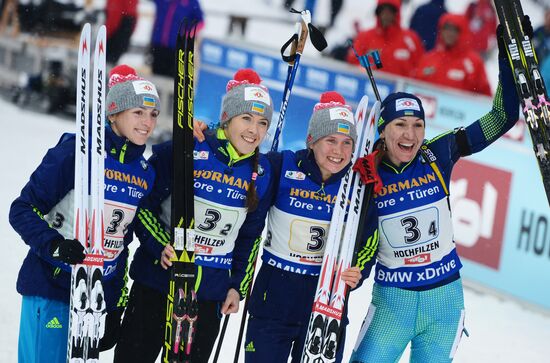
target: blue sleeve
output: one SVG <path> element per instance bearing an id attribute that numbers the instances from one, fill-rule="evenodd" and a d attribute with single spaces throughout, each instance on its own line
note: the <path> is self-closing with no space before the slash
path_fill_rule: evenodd
<path id="1" fill-rule="evenodd" d="M 57 145 L 47 152 L 37 169 L 32 173 L 28 182 L 23 188 L 19 197 L 13 201 L 9 214 L 9 221 L 13 228 L 22 238 L 25 243 L 30 246 L 32 252 L 44 259 L 51 260 L 48 251 L 50 243 L 55 240 L 59 240 L 64 238 L 57 230 L 49 226 L 42 216 L 46 214 L 68 194 L 70 190 L 74 189 L 74 162 L 75 142 L 74 135 L 64 134 Z"/>
<path id="2" fill-rule="evenodd" d="M 366 220 L 361 223 L 363 226 L 362 230 L 360 243 L 356 252 L 355 261 L 354 265 L 359 267 L 361 270 L 362 277 L 358 285 L 355 289 L 359 288 L 362 284 L 364 280 L 368 278 L 373 267 L 376 261 L 376 257 L 378 252 L 379 239 L 378 218 L 377 209 L 373 198 L 371 197 L 369 201 L 366 217 Z"/>
<path id="3" fill-rule="evenodd" d="M 253 278 L 257 257 L 261 241 L 261 237 L 269 207 L 269 198 L 261 198 L 256 209 L 252 212 L 247 214 L 246 218 L 239 232 L 233 251 L 230 287 L 238 291 L 242 299 L 246 296 Z"/>
<path id="4" fill-rule="evenodd" d="M 232 269 L 230 287 L 236 289 L 240 294 L 241 298 L 245 297 L 250 287 L 254 273 L 258 253 L 261 241 L 261 237 L 265 224 L 267 213 L 273 202 L 276 194 L 277 179 L 274 170 L 273 158 L 281 160 L 279 153 L 270 153 L 267 157 L 270 168 L 270 177 L 266 193 L 260 200 L 256 209 L 252 212 L 247 214 L 246 218 L 239 232 L 233 252 Z M 279 161 L 279 172 L 281 163 Z"/>
<path id="5" fill-rule="evenodd" d="M 149 162 L 156 172 L 156 179 L 150 194 L 145 197 L 141 202 L 137 214 L 137 220 L 135 224 L 135 234 L 139 239 L 142 246 L 155 258 L 159 259 L 162 251 L 166 245 L 170 243 L 170 226 L 167 226 L 161 219 L 162 210 L 161 205 L 165 200 L 169 198 L 171 191 L 171 165 L 172 155 L 171 142 L 167 142 L 153 147 L 153 155 L 150 157 Z"/>
<path id="6" fill-rule="evenodd" d="M 500 71 L 499 78 L 499 83 L 493 101 L 492 109 L 478 120 L 467 127 L 466 130 L 471 152 L 474 153 L 481 151 L 495 141 L 513 127 L 517 121 L 519 116 L 519 101 L 511 68 L 506 60 L 499 59 L 499 67 Z"/>

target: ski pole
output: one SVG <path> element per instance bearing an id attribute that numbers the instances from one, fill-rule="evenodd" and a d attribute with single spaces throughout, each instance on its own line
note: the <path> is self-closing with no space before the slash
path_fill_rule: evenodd
<path id="1" fill-rule="evenodd" d="M 311 24 L 311 15 L 309 10 L 299 11 L 291 8 L 290 12 L 300 14 L 302 19 L 297 25 L 295 34 L 282 46 L 281 53 L 284 61 L 288 62 L 288 72 L 282 99 L 279 116 L 272 145 L 271 151 L 277 151 L 279 142 L 279 137 L 281 133 L 292 88 L 296 74 L 308 35 L 310 35 L 311 41 L 313 45 L 317 50 L 321 51 L 326 48 L 327 44 L 325 38 L 319 30 Z M 284 55 L 284 50 L 292 43 L 291 55 L 287 56 Z"/>
<path id="2" fill-rule="evenodd" d="M 373 59 L 374 63 L 377 69 L 382 68 L 382 63 L 379 54 L 377 50 L 367 53 L 363 55 L 359 55 L 354 47 L 352 42 L 348 40 L 348 45 L 350 46 L 361 65 L 366 71 L 375 95 L 377 100 L 381 102 L 381 98 L 373 75 L 369 58 L 369 54 Z"/>
<path id="3" fill-rule="evenodd" d="M 230 316 L 230 314 L 226 314 L 224 318 L 224 322 L 223 323 L 221 332 L 220 332 L 213 360 L 213 363 L 217 363 L 223 342 L 224 337 L 226 332 Z"/>

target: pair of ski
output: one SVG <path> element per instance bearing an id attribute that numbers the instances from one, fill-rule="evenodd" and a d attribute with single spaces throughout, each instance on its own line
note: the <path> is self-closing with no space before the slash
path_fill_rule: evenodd
<path id="1" fill-rule="evenodd" d="M 368 96 L 363 96 L 355 112 L 355 120 L 358 134 L 358 138 L 352 158 L 353 168 L 349 168 L 341 181 L 336 202 L 334 206 L 314 302 L 303 351 L 302 359 L 303 363 L 335 362 L 342 329 L 341 322 L 347 307 L 349 292 L 349 287 L 341 279 L 341 273 L 356 263 L 358 250 L 363 238 L 361 222 L 366 220 L 368 208 L 375 187 L 376 179 L 373 175 L 367 175 L 367 184 L 359 173 L 354 173 L 356 160 L 360 157 L 372 156 L 376 127 L 380 114 L 381 98 L 372 72 L 370 58 L 375 68 L 381 68 L 382 64 L 378 51 L 359 56 L 350 41 L 349 45 L 354 52 L 360 63 L 366 71 L 376 98 L 367 119 L 368 105 Z M 374 160 L 363 160 L 361 170 L 368 174 L 368 170 L 375 167 Z M 378 239 L 377 235 L 371 238 Z M 365 162 L 370 164 L 365 166 Z"/>
<path id="2" fill-rule="evenodd" d="M 550 204 L 550 106 L 544 81 L 539 70 L 538 62 L 531 39 L 525 33 L 523 28 L 524 14 L 519 0 L 494 0 L 500 24 L 503 26 L 503 35 L 507 50 L 507 54 L 514 76 L 517 90 L 521 105 L 521 109 L 525 118 L 533 144 L 534 152 L 536 156 L 549 204 Z"/>
<path id="3" fill-rule="evenodd" d="M 341 273 L 355 264 L 356 253 L 362 238 L 360 223 L 365 219 L 369 201 L 372 195 L 373 189 L 372 184 L 364 184 L 359 174 L 354 172 L 350 166 L 341 182 L 332 216 L 315 297 L 302 358 L 303 363 L 334 362 L 341 332 L 341 321 L 346 308 L 349 291 L 349 287 L 341 278 Z M 356 111 L 355 115 L 358 138 L 352 158 L 352 166 L 359 157 L 371 154 L 373 146 L 377 120 L 380 112 L 380 101 L 376 100 L 367 119 L 368 105 L 368 96 L 363 96 Z"/>
<path id="4" fill-rule="evenodd" d="M 194 46 L 197 22 L 191 19 L 184 19 L 180 25 L 177 37 L 176 47 L 174 83 L 173 135 L 172 165 L 173 169 L 171 196 L 171 220 L 172 242 L 176 255 L 172 262 L 166 308 L 164 338 L 164 345 L 162 355 L 162 362 L 190 362 L 191 354 L 198 316 L 198 303 L 195 290 L 196 276 L 194 241 L 194 172 L 193 160 L 194 140 L 193 136 L 194 100 Z"/>
<path id="5" fill-rule="evenodd" d="M 103 248 L 104 226 L 103 214 L 104 196 L 104 155 L 105 95 L 107 88 L 105 81 L 106 61 L 105 55 L 106 45 L 106 27 L 101 25 L 97 33 L 93 57 L 93 67 L 90 66 L 91 28 L 90 24 L 85 24 L 81 33 L 78 57 L 76 108 L 75 174 L 74 187 L 74 236 L 85 248 L 86 256 L 83 262 L 72 267 L 71 282 L 70 317 L 67 360 L 71 363 L 79 363 L 83 362 L 94 363 L 99 362 L 99 342 L 104 333 L 106 316 L 104 295 L 102 285 L 104 253 Z M 90 119 L 90 92 L 92 100 L 92 116 Z M 92 73 L 92 86 L 90 91 L 90 69 Z"/>

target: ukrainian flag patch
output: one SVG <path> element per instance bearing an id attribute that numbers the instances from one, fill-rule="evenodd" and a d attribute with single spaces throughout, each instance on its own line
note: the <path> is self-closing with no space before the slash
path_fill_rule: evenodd
<path id="1" fill-rule="evenodd" d="M 150 107 L 154 107 L 156 106 L 156 102 L 154 98 L 152 97 L 143 97 L 143 106 Z"/>
<path id="2" fill-rule="evenodd" d="M 342 123 L 338 123 L 338 127 L 337 132 L 344 134 L 349 135 L 350 131 L 350 126 L 348 124 Z"/>
<path id="3" fill-rule="evenodd" d="M 261 103 L 255 102 L 252 103 L 251 111 L 261 114 L 264 114 L 265 110 L 265 105 Z"/>

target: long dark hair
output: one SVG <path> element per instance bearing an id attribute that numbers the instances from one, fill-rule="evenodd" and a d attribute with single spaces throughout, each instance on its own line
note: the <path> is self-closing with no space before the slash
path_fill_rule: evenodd
<path id="1" fill-rule="evenodd" d="M 379 138 L 375 143 L 373 147 L 373 151 L 378 151 L 378 153 L 375 158 L 375 167 L 378 168 L 380 164 L 382 159 L 384 158 L 387 153 L 387 150 L 384 138 Z"/>

